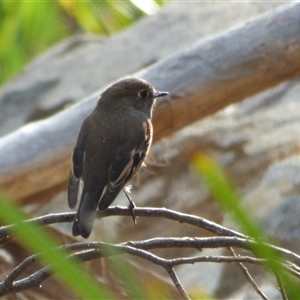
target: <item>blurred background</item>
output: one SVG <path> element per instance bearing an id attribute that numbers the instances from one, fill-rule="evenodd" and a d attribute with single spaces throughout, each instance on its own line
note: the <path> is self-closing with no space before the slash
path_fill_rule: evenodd
<path id="1" fill-rule="evenodd" d="M 106 37 L 114 34 L 129 26 L 142 17 L 156 12 L 169 0 L 146 0 L 140 1 L 136 0 L 124 1 L 43 1 L 39 2 L 31 1 L 0 1 L 0 85 L 21 70 L 24 65 L 41 52 L 62 40 L 75 34 L 83 33 L 87 33 Z"/>
<path id="2" fill-rule="evenodd" d="M 249 21 L 293 1 L 275 2 L 255 1 L 251 2 L 215 1 L 61 1 L 36 2 L 20 1 L 0 1 L 0 185 L 8 189 L 12 199 L 31 216 L 70 211 L 66 199 L 67 178 L 70 166 L 69 160 L 83 116 L 91 111 L 101 89 L 121 77 L 136 73 L 181 51 L 188 51 L 198 43 L 239 26 L 247 26 Z M 158 141 L 153 145 L 147 165 L 139 174 L 131 197 L 138 206 L 164 207 L 199 216 L 236 229 L 236 224 L 222 211 L 190 164 L 190 157 L 199 151 L 212 154 L 229 175 L 241 196 L 241 200 L 273 241 L 295 252 L 299 252 L 300 176 L 299 143 L 300 79 L 293 79 L 229 106 Z M 231 265 L 207 263 L 194 265 L 184 265 L 177 268 L 178 276 L 191 295 L 224 299 L 253 299 L 257 297 L 239 270 Z M 136 227 L 128 217 L 113 217 L 97 221 L 90 240 L 110 239 L 118 242 L 168 236 L 211 236 L 207 231 L 161 219 L 139 218 Z M 132 257 L 127 257 L 136 275 L 137 285 L 145 289 L 169 290 L 169 299 L 177 295 L 163 270 Z M 23 299 L 73 299 L 75 295 L 51 277 L 43 285 L 43 289 L 33 289 L 22 293 Z M 0 268 L 1 280 L 18 263 L 30 254 L 16 241 L 11 241 L 2 248 Z M 104 277 L 109 286 L 120 297 L 126 298 L 118 280 L 111 271 L 109 259 L 84 264 L 100 280 Z M 280 298 L 276 284 L 260 269 L 252 268 L 251 273 L 272 299 Z M 59 224 L 48 229 L 61 244 L 77 242 L 70 232 L 70 224 Z M 155 253 L 168 257 L 180 257 L 186 255 L 199 255 L 199 250 L 161 249 Z M 219 77 L 218 65 L 210 64 L 211 76 L 224 81 L 228 80 L 225 75 Z M 213 251 L 201 251 L 202 255 L 223 255 L 225 251 L 217 249 Z M 127 205 L 127 199 L 121 195 L 114 204 Z M 59 153 L 61 143 L 68 150 L 64 153 Z M 246 64 L 240 67 L 243 72 L 249 71 Z M 66 133 L 62 129 L 66 123 L 70 124 Z M 175 66 L 173 71 L 181 72 L 181 66 Z"/>

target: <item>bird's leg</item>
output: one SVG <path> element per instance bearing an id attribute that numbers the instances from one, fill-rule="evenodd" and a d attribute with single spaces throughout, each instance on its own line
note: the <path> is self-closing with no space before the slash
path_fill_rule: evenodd
<path id="1" fill-rule="evenodd" d="M 134 211 L 134 210 L 136 206 L 134 202 L 133 202 L 125 189 L 123 189 L 123 191 L 127 198 L 129 202 L 129 204 L 128 209 L 130 210 L 133 220 L 134 224 L 137 224 L 136 217 Z"/>

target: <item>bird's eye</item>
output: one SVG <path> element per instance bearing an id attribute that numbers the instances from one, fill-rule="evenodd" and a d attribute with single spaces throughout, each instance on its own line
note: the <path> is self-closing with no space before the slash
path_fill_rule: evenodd
<path id="1" fill-rule="evenodd" d="M 144 99 L 147 98 L 148 94 L 149 93 L 145 90 L 143 90 L 138 93 L 139 97 Z"/>

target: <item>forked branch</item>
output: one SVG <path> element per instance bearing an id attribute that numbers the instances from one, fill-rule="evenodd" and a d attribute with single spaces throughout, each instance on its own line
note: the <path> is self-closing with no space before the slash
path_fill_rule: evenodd
<path id="1" fill-rule="evenodd" d="M 176 273 L 175 268 L 180 265 L 187 264 L 192 264 L 204 262 L 227 263 L 237 263 L 242 269 L 248 280 L 258 294 L 263 299 L 269 299 L 262 292 L 249 273 L 244 264 L 265 265 L 268 260 L 273 260 L 280 265 L 282 270 L 292 275 L 297 279 L 300 279 L 300 257 L 296 254 L 288 250 L 269 244 L 263 244 L 277 252 L 281 258 L 259 258 L 251 251 L 258 242 L 244 235 L 217 224 L 196 216 L 184 214 L 174 211 L 161 208 L 136 208 L 135 211 L 136 216 L 143 217 L 156 217 L 167 218 L 178 222 L 185 223 L 205 229 L 213 233 L 219 235 L 205 238 L 191 237 L 173 238 L 175 237 L 159 238 L 115 244 L 100 242 L 83 242 L 63 245 L 57 248 L 68 251 L 67 259 L 77 258 L 75 261 L 89 261 L 110 256 L 126 254 L 144 259 L 165 269 L 180 294 L 183 299 L 189 299 L 188 295 L 180 281 Z M 0 283 L 0 296 L 21 291 L 35 287 L 40 286 L 43 281 L 53 274 L 52 265 L 46 266 L 24 278 L 18 279 L 32 264 L 39 260 L 39 254 L 35 254 L 27 258 L 9 273 L 4 281 Z M 198 255 L 187 257 L 177 257 L 169 259 L 155 255 L 150 251 L 164 248 L 191 248 L 200 253 L 202 249 L 222 248 L 226 249 L 230 249 L 230 256 L 208 256 Z M 71 222 L 74 217 L 74 213 L 61 213 L 48 215 L 25 221 L 32 222 L 40 226 L 64 222 Z M 130 216 L 130 210 L 122 207 L 113 207 L 98 215 L 98 217 L 106 217 L 114 215 L 126 215 Z M 0 228 L 0 238 L 7 236 L 14 225 L 11 225 Z M 273 274 L 279 283 L 283 299 L 286 299 L 286 294 L 279 274 Z M 237 255 L 232 248 L 239 249 L 243 249 L 248 251 L 248 255 Z"/>

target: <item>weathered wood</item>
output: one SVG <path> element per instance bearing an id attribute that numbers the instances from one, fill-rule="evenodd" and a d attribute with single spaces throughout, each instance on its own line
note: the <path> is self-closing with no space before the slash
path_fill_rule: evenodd
<path id="1" fill-rule="evenodd" d="M 260 17 L 238 28 L 203 41 L 184 51 L 165 60 L 142 72 L 135 74 L 148 80 L 158 89 L 170 91 L 170 98 L 157 103 L 154 118 L 155 140 L 208 115 L 212 114 L 228 105 L 242 100 L 247 97 L 300 75 L 300 3 L 295 3 Z M 93 108 L 98 96 L 94 94 L 84 101 L 48 119 L 28 125 L 5 137 L 0 140 L 0 184 L 13 199 L 24 199 L 58 186 L 62 186 L 67 180 L 70 153 L 75 142 L 78 130 L 83 119 Z"/>

